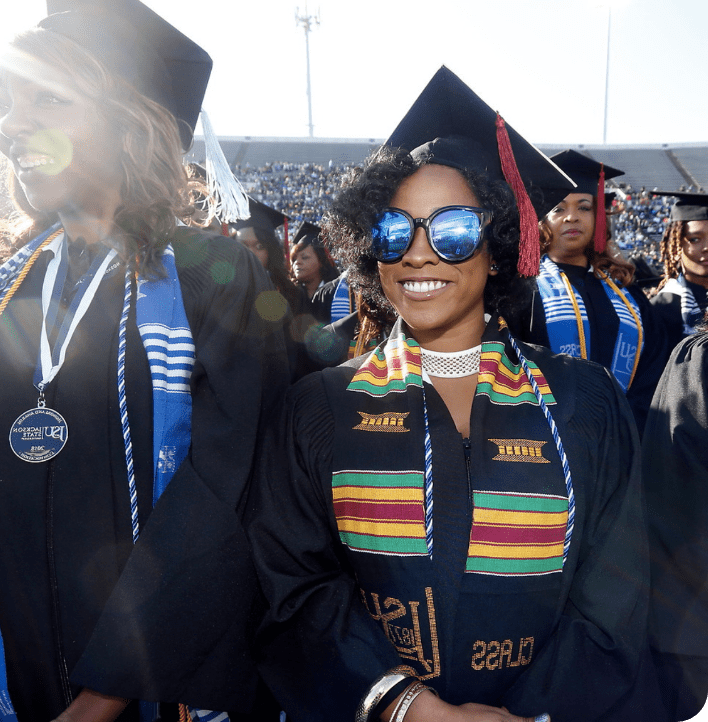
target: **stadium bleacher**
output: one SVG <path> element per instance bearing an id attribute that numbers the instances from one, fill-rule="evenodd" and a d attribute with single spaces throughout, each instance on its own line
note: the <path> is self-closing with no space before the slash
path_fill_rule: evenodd
<path id="1" fill-rule="evenodd" d="M 671 190 L 686 186 L 708 188 L 708 143 L 702 144 L 668 144 L 613 146 L 593 145 L 576 145 L 570 147 L 594 159 L 624 170 L 625 175 L 617 179 L 619 184 L 639 188 Z M 256 168 L 273 162 L 308 163 L 325 166 L 329 164 L 356 164 L 362 162 L 370 151 L 382 143 L 382 139 L 341 139 L 244 137 L 222 137 L 220 141 L 226 157 L 231 165 Z M 202 161 L 204 153 L 203 139 L 196 137 L 189 160 Z M 539 145 L 540 149 L 549 156 L 569 146 Z"/>

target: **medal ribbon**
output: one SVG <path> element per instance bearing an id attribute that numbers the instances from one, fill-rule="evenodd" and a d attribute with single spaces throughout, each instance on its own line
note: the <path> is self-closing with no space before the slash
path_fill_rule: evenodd
<path id="1" fill-rule="evenodd" d="M 41 392 L 56 376 L 64 362 L 67 348 L 79 323 L 87 311 L 110 263 L 117 255 L 115 250 L 106 248 L 98 254 L 88 271 L 78 282 L 79 288 L 67 311 L 56 340 L 53 353 L 50 348 L 47 326 L 54 327 L 60 300 L 67 274 L 67 245 L 64 238 L 62 245 L 48 266 L 42 290 L 42 306 L 43 318 L 41 327 L 39 359 L 34 377 L 34 384 Z M 87 286 L 83 283 L 86 278 L 92 278 Z"/>

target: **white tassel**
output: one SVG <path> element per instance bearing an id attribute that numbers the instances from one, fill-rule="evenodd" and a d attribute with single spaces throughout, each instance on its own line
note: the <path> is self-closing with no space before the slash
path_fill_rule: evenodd
<path id="1" fill-rule="evenodd" d="M 200 115 L 205 144 L 205 162 L 207 178 L 207 188 L 216 205 L 216 216 L 221 223 L 230 223 L 249 218 L 250 214 L 247 196 L 242 186 L 231 170 L 221 148 L 206 111 L 202 109 Z"/>

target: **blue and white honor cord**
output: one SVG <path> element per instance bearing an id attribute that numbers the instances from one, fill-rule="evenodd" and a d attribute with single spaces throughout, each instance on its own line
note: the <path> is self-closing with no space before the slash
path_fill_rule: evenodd
<path id="1" fill-rule="evenodd" d="M 124 301 L 119 328 L 118 363 L 118 392 L 120 416 L 125 448 L 125 454 L 128 478 L 131 515 L 132 536 L 133 544 L 137 542 L 139 534 L 138 503 L 133 461 L 131 434 L 128 416 L 125 385 L 126 328 L 131 304 L 132 288 L 131 278 L 132 274 L 131 264 L 129 262 L 126 267 L 124 290 Z"/>
<path id="2" fill-rule="evenodd" d="M 425 518 L 426 540 L 427 549 L 429 557 L 432 561 L 433 555 L 433 485 L 432 462 L 432 446 L 429 425 L 428 415 L 424 387 L 421 386 L 423 394 L 424 432 L 424 460 L 425 464 L 424 471 Z"/>

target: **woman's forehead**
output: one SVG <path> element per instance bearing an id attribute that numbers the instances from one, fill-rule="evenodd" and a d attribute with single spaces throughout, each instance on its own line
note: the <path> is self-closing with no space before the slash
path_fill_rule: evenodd
<path id="1" fill-rule="evenodd" d="M 4 88 L 23 86 L 35 86 L 63 96 L 79 95 L 80 93 L 75 81 L 69 75 L 50 63 L 15 48 L 11 48 L 0 54 L 0 82 Z"/>

